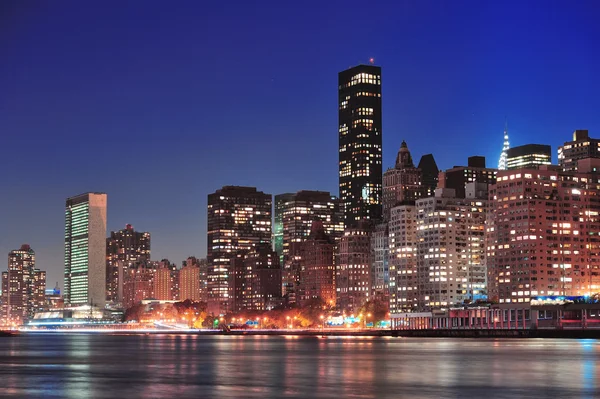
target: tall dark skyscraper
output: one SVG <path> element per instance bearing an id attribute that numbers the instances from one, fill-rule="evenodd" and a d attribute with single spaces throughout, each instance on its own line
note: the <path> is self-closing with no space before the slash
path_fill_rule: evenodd
<path id="1" fill-rule="evenodd" d="M 208 299 L 208 312 L 217 315 L 226 313 L 230 308 L 231 287 L 230 280 L 233 276 L 231 268 L 231 263 L 238 253 L 244 253 L 251 250 L 259 244 L 270 244 L 272 231 L 271 220 L 272 210 L 272 196 L 259 191 L 253 187 L 226 186 L 208 195 L 208 235 L 207 256 L 208 264 L 207 277 Z"/>
<path id="2" fill-rule="evenodd" d="M 380 220 L 382 216 L 382 131 L 381 68 L 373 65 L 360 65 L 339 73 L 339 183 L 340 199 L 344 212 L 345 227 L 354 227 L 361 219 L 371 219 Z"/>

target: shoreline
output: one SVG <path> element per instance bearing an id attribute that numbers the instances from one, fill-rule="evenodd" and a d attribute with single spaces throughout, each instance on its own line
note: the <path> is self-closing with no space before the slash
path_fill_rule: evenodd
<path id="1" fill-rule="evenodd" d="M 600 339 L 600 329 L 561 329 L 513 330 L 475 329 L 471 330 L 447 329 L 425 330 L 383 330 L 361 331 L 300 330 L 296 331 L 288 330 L 234 330 L 226 332 L 218 330 L 129 330 L 75 329 L 53 330 L 24 330 L 5 332 L 0 336 L 15 336 L 33 334 L 101 334 L 124 335 L 190 335 L 213 336 L 286 336 L 309 337 L 359 337 L 371 338 L 376 337 L 413 338 L 554 338 L 577 339 Z"/>

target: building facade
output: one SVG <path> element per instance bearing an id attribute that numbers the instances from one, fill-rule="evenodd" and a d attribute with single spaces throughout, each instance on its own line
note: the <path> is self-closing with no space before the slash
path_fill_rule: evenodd
<path id="1" fill-rule="evenodd" d="M 274 250 L 280 255 L 282 262 L 289 253 L 292 243 L 302 242 L 310 235 L 312 222 L 317 220 L 322 222 L 326 234 L 335 239 L 339 238 L 343 232 L 343 216 L 339 204 L 339 200 L 328 192 L 303 190 L 296 193 L 288 193 L 275 196 Z"/>
<path id="2" fill-rule="evenodd" d="M 233 311 L 260 311 L 269 310 L 280 304 L 281 294 L 281 269 L 277 253 L 271 250 L 270 244 L 261 244 L 256 247 L 245 254 L 239 253 L 232 261 L 233 278 L 231 280 L 232 303 L 230 307 Z"/>
<path id="3" fill-rule="evenodd" d="M 537 168 L 541 165 L 551 165 L 551 148 L 549 145 L 533 144 L 524 145 L 510 148 L 507 151 L 507 170 Z"/>
<path id="4" fill-rule="evenodd" d="M 371 291 L 372 295 L 380 298 L 385 302 L 387 302 L 389 298 L 389 230 L 388 223 L 380 223 L 375 226 L 372 232 L 370 241 L 371 249 Z"/>
<path id="5" fill-rule="evenodd" d="M 65 222 L 65 267 L 64 290 L 65 303 L 72 306 L 89 305 L 104 307 L 106 296 L 106 231 L 107 209 L 107 195 L 103 193 L 86 193 L 66 199 Z"/>
<path id="6" fill-rule="evenodd" d="M 126 271 L 123 284 L 123 305 L 125 309 L 131 308 L 133 306 L 139 304 L 142 300 L 154 298 L 154 275 L 157 268 L 157 262 L 139 262 L 129 267 Z"/>
<path id="7" fill-rule="evenodd" d="M 340 309 L 349 311 L 353 311 L 359 308 L 372 297 L 372 276 L 371 272 L 372 264 L 371 239 L 372 226 L 369 222 L 363 221 L 355 227 L 346 229 L 340 241 L 339 248 L 339 260 L 336 266 L 336 284 L 337 304 Z"/>
<path id="8" fill-rule="evenodd" d="M 188 300 L 197 302 L 202 300 L 202 295 L 200 273 L 200 266 L 190 258 L 188 258 L 183 266 L 179 271 L 179 300 L 183 301 Z"/>
<path id="9" fill-rule="evenodd" d="M 165 300 L 169 301 L 174 300 L 179 300 L 179 274 L 180 270 L 177 269 L 176 265 L 169 262 L 169 261 L 165 259 L 160 261 L 156 270 L 154 273 L 154 298 L 158 300 Z"/>
<path id="10" fill-rule="evenodd" d="M 230 302 L 230 291 L 231 261 L 238 252 L 247 252 L 259 244 L 270 243 L 272 238 L 271 214 L 272 196 L 259 191 L 253 187 L 226 186 L 208 195 L 208 239 L 207 252 L 208 268 L 207 272 L 208 304 L 208 312 L 216 315 L 227 313 Z"/>
<path id="11" fill-rule="evenodd" d="M 487 228 L 487 246 L 488 250 L 490 295 L 493 300 L 502 303 L 528 302 L 532 296 L 571 295 L 575 296 L 595 294 L 600 288 L 600 239 L 597 234 L 600 229 L 600 180 L 597 173 L 563 171 L 561 167 L 545 166 L 538 169 L 524 169 L 499 172 L 497 183 L 490 188 L 491 212 Z"/>
<path id="12" fill-rule="evenodd" d="M 573 134 L 573 140 L 569 142 L 565 142 L 564 145 L 558 148 L 558 161 L 563 170 L 573 172 L 578 171 L 578 161 L 585 159 L 600 159 L 600 139 L 589 138 L 588 130 L 575 130 Z"/>
<path id="13" fill-rule="evenodd" d="M 110 235 L 106 240 L 106 289 L 107 295 L 106 299 L 108 303 L 117 304 L 122 303 L 123 293 L 123 279 L 129 267 L 139 262 L 144 262 L 150 260 L 151 242 L 151 237 L 149 232 L 136 232 L 131 224 L 126 224 L 125 229 L 110 233 Z"/>
<path id="14" fill-rule="evenodd" d="M 354 226 L 361 220 L 366 219 L 380 220 L 382 215 L 382 124 L 381 101 L 381 68 L 373 65 L 360 65 L 339 73 L 338 80 L 339 114 L 339 195 L 344 214 L 344 221 L 345 227 Z"/>
<path id="15" fill-rule="evenodd" d="M 471 182 L 474 182 L 486 184 L 495 184 L 497 169 L 486 168 L 486 164 L 485 157 L 479 156 L 473 156 L 468 158 L 468 166 L 456 166 L 443 172 L 440 172 L 438 186 L 441 188 L 447 188 L 455 190 L 455 194 L 456 198 L 465 198 L 466 192 L 466 185 Z"/>
<path id="16" fill-rule="evenodd" d="M 294 302 L 295 290 L 300 280 L 297 251 L 301 245 L 310 235 L 313 222 L 318 221 L 322 222 L 325 234 L 336 242 L 343 233 L 343 216 L 339 204 L 339 200 L 328 192 L 303 190 L 296 193 L 290 193 L 275 196 L 275 230 L 274 249 L 278 252 L 284 273 L 283 284 L 283 293 L 287 296 L 288 300 Z"/>
<path id="17" fill-rule="evenodd" d="M 383 215 L 384 221 L 388 221 L 390 216 L 390 211 L 393 207 L 403 203 L 412 203 L 425 195 L 425 190 L 421 183 L 422 173 L 420 169 L 415 167 L 409 150 L 405 141 L 402 141 L 400 150 L 398 152 L 394 168 L 388 169 L 383 176 Z"/>
<path id="18" fill-rule="evenodd" d="M 317 299 L 330 306 L 334 306 L 336 298 L 335 291 L 334 240 L 325 233 L 323 222 L 316 221 L 312 223 L 311 233 L 308 239 L 301 243 L 298 243 L 299 249 L 295 251 L 297 264 L 299 269 L 299 301 L 302 306 Z"/>
<path id="19" fill-rule="evenodd" d="M 18 250 L 14 250 L 9 253 L 8 260 L 8 267 L 7 271 L 2 273 L 2 312 L 1 317 L 7 322 L 11 321 L 17 323 L 21 323 L 26 320 L 32 318 L 35 312 L 44 308 L 45 304 L 45 296 L 46 276 L 45 272 L 35 268 L 35 253 L 28 244 L 24 244 Z"/>
<path id="20" fill-rule="evenodd" d="M 487 270 L 485 240 L 485 226 L 487 214 L 487 185 L 470 181 L 466 188 L 466 198 L 457 198 L 453 189 L 437 189 L 434 197 L 416 201 L 417 283 L 417 310 L 437 309 L 487 299 Z"/>
<path id="21" fill-rule="evenodd" d="M 417 211 L 415 205 L 400 205 L 391 209 L 389 224 L 389 271 L 390 275 L 389 290 L 389 307 L 391 313 L 408 312 L 416 311 L 418 305 L 417 298 L 418 281 L 417 276 Z"/>

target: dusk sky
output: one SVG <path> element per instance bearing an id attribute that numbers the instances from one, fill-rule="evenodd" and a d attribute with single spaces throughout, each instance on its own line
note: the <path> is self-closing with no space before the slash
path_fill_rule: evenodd
<path id="1" fill-rule="evenodd" d="M 0 136 L 1 150 L 0 242 L 1 270 L 6 270 L 7 252 L 28 242 L 36 252 L 38 268 L 48 271 L 47 287 L 63 280 L 64 208 L 66 198 L 89 190 L 108 193 L 108 231 L 122 229 L 126 223 L 152 234 L 152 257 L 157 260 L 167 258 L 179 264 L 189 255 L 206 256 L 206 195 L 224 185 L 249 185 L 271 194 L 310 189 L 327 190 L 338 195 L 337 72 L 373 58 L 382 69 L 384 170 L 391 166 L 402 139 L 406 140 L 416 163 L 422 154 L 433 153 L 441 170 L 464 163 L 469 155 L 485 155 L 489 166 L 496 167 L 502 144 L 502 130 L 507 116 L 511 145 L 534 143 L 551 144 L 555 162 L 557 146 L 570 139 L 573 129 L 589 129 L 591 137 L 600 137 L 600 5 L 595 1 L 507 1 L 439 1 L 203 2 L 177 2 L 0 1 Z"/>

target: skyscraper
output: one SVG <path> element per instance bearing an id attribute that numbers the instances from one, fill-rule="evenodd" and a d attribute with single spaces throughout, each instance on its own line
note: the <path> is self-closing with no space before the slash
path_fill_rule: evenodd
<path id="1" fill-rule="evenodd" d="M 498 170 L 506 170 L 507 168 L 507 152 L 510 146 L 509 144 L 509 140 L 507 124 L 505 124 L 504 134 L 503 139 L 504 137 L 503 147 L 499 161 L 498 166 Z"/>
<path id="2" fill-rule="evenodd" d="M 322 222 L 326 234 L 335 240 L 343 234 L 343 214 L 339 206 L 339 200 L 328 192 L 303 190 L 296 193 L 279 194 L 275 196 L 274 249 L 283 261 L 290 251 L 292 243 L 304 241 L 310 234 L 312 222 L 318 220 Z"/>
<path id="3" fill-rule="evenodd" d="M 253 187 L 225 186 L 214 193 L 208 195 L 208 208 L 207 251 L 208 269 L 207 273 L 208 285 L 208 312 L 216 315 L 228 312 L 230 293 L 231 261 L 239 251 L 247 251 L 259 244 L 266 243 L 270 244 L 272 231 L 271 220 L 272 195 L 258 191 Z"/>
<path id="4" fill-rule="evenodd" d="M 513 169 L 536 168 L 541 165 L 551 165 L 551 148 L 549 145 L 533 144 L 519 146 L 510 148 L 507 152 L 507 170 Z"/>
<path id="5" fill-rule="evenodd" d="M 80 305 L 90 305 L 103 307 L 106 299 L 106 239 L 107 195 L 103 193 L 86 193 L 66 199 L 65 224 L 65 270 L 64 291 L 65 303 L 75 306 Z"/>
<path id="6" fill-rule="evenodd" d="M 339 73 L 338 79 L 339 111 L 339 184 L 340 198 L 344 213 L 345 227 L 355 226 L 361 219 L 369 219 L 380 220 L 382 215 L 382 123 L 381 90 L 381 68 L 373 65 L 360 65 Z"/>
<path id="7" fill-rule="evenodd" d="M 14 250 L 9 253 L 8 260 L 8 270 L 2 273 L 2 313 L 1 317 L 6 320 L 11 320 L 17 322 L 21 322 L 26 319 L 33 317 L 34 312 L 43 308 L 45 301 L 45 287 L 46 279 L 45 272 L 35 268 L 35 253 L 28 244 L 23 244 L 19 250 Z"/>
<path id="8" fill-rule="evenodd" d="M 126 224 L 125 229 L 110 233 L 110 237 L 106 239 L 106 278 L 107 301 L 110 303 L 121 303 L 123 294 L 123 277 L 129 267 L 133 265 L 137 262 L 142 262 L 150 260 L 150 244 L 151 240 L 150 233 L 146 232 L 136 232 L 131 224 Z"/>

